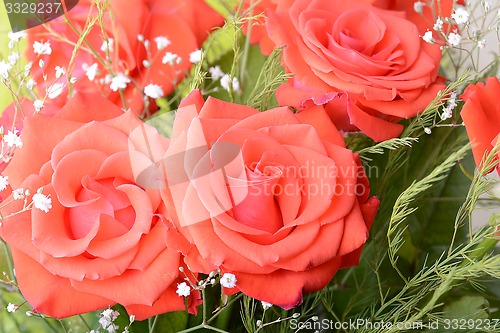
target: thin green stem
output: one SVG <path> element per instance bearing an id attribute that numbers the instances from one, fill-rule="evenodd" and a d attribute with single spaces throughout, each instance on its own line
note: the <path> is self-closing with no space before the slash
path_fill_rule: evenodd
<path id="1" fill-rule="evenodd" d="M 158 319 L 159 316 L 155 316 L 151 324 L 151 321 L 149 321 L 150 326 L 149 327 L 149 332 L 152 333 L 154 330 L 156 326 Z"/>

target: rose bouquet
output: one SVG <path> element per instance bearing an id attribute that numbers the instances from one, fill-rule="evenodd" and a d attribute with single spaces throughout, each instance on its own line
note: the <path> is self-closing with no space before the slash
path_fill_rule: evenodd
<path id="1" fill-rule="evenodd" d="M 0 62 L 1 93 L 0 240 L 3 246 L 0 256 L 0 328 L 5 331 L 90 332 L 311 332 L 500 331 L 500 256 L 497 245 L 500 224 L 498 183 L 500 147 L 500 84 L 498 80 L 500 6 L 487 1 L 283 0 L 56 0 L 50 7 L 47 1 L 3 1 L 8 20 Z"/>

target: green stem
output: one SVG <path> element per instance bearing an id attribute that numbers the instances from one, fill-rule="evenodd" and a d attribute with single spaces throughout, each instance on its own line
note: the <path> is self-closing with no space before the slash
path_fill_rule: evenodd
<path id="1" fill-rule="evenodd" d="M 215 319 L 225 310 L 229 308 L 238 300 L 244 295 L 241 293 L 232 299 L 222 308 L 218 311 L 209 319 L 208 319 L 207 323 L 210 323 Z"/>
<path id="2" fill-rule="evenodd" d="M 491 252 L 499 241 L 499 240 L 500 239 L 491 237 L 491 238 L 487 237 L 489 238 L 484 238 L 470 253 L 470 254 L 460 265 L 460 267 L 465 267 L 468 263 L 477 259 L 478 260 L 482 259 L 487 253 Z"/>
<path id="3" fill-rule="evenodd" d="M 149 322 L 150 326 L 149 328 L 149 332 L 152 333 L 154 330 L 157 323 L 158 317 L 159 316 L 155 316 L 152 322 L 152 325 L 150 320 Z"/>
<path id="4" fill-rule="evenodd" d="M 9 270 L 9 274 L 10 274 L 9 278 L 17 284 L 16 276 L 15 276 L 14 272 L 14 268 L 10 251 L 7 244 L 3 240 L 2 242 L 5 252 L 5 256 L 8 266 Z"/>

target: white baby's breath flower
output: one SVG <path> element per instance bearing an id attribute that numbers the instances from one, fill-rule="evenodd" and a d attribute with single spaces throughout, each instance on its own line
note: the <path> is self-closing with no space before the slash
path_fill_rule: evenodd
<path id="1" fill-rule="evenodd" d="M 22 188 L 18 188 L 12 192 L 13 199 L 15 200 L 19 200 L 24 199 L 25 195 L 24 193 L 24 189 Z"/>
<path id="2" fill-rule="evenodd" d="M 32 199 L 35 208 L 40 210 L 46 213 L 52 208 L 52 203 L 51 198 L 48 197 L 39 191 L 33 195 Z"/>
<path id="3" fill-rule="evenodd" d="M 50 99 L 54 99 L 61 95 L 63 91 L 64 87 L 64 84 L 62 83 L 55 83 L 53 84 L 47 88 L 46 93 L 48 98 Z"/>
<path id="4" fill-rule="evenodd" d="M 463 8 L 461 7 L 459 7 L 455 9 L 451 16 L 455 21 L 458 24 L 464 24 L 468 22 L 469 20 L 469 12 Z"/>
<path id="5" fill-rule="evenodd" d="M 15 304 L 9 303 L 8 304 L 6 308 L 6 310 L 10 313 L 15 313 L 19 308 L 19 306 Z"/>
<path id="6" fill-rule="evenodd" d="M 177 288 L 176 293 L 177 293 L 179 297 L 187 297 L 190 295 L 191 289 L 189 285 L 185 282 L 183 282 L 178 284 L 177 283 Z"/>
<path id="7" fill-rule="evenodd" d="M 481 39 L 483 40 L 479 40 L 477 43 L 477 46 L 481 49 L 485 48 L 486 46 L 486 41 L 485 39 Z"/>
<path id="8" fill-rule="evenodd" d="M 221 70 L 220 66 L 217 65 L 217 66 L 209 68 L 209 72 L 211 75 L 212 80 L 216 81 L 217 80 L 224 76 L 224 72 Z"/>
<path id="9" fill-rule="evenodd" d="M 26 77 L 29 76 L 33 63 L 31 62 L 30 62 L 24 66 L 24 74 Z"/>
<path id="10" fill-rule="evenodd" d="M 22 148 L 23 144 L 22 140 L 21 139 L 18 134 L 19 134 L 19 131 L 15 129 L 12 131 L 9 130 L 7 134 L 5 136 L 4 134 L 3 140 L 8 146 L 9 147 L 13 147 Z"/>
<path id="11" fill-rule="evenodd" d="M 436 20 L 435 24 L 434 24 L 433 28 L 435 31 L 439 31 L 443 29 L 443 25 L 444 23 L 443 21 L 439 16 Z"/>
<path id="12" fill-rule="evenodd" d="M 12 52 L 8 57 L 9 62 L 11 65 L 15 65 L 20 58 L 20 54 L 17 52 Z"/>
<path id="13" fill-rule="evenodd" d="M 26 83 L 26 88 L 31 91 L 36 86 L 36 82 L 32 79 L 30 78 Z"/>
<path id="14" fill-rule="evenodd" d="M 266 310 L 270 309 L 273 305 L 273 304 L 263 301 L 261 301 L 262 306 L 264 310 Z"/>
<path id="15" fill-rule="evenodd" d="M 170 52 L 166 52 L 166 53 L 162 59 L 162 63 L 165 64 L 169 63 L 167 64 L 173 65 L 179 60 L 177 59 L 181 59 L 178 55 Z"/>
<path id="16" fill-rule="evenodd" d="M 56 73 L 55 74 L 56 78 L 60 78 L 62 76 L 66 74 L 66 72 L 64 68 L 65 67 L 57 66 L 55 67 L 55 71 Z"/>
<path id="17" fill-rule="evenodd" d="M 0 77 L 2 77 L 4 79 L 8 79 L 10 74 L 10 71 L 12 68 L 11 64 L 10 64 L 4 61 L 6 60 L 1 60 L 0 63 Z"/>
<path id="18" fill-rule="evenodd" d="M 109 38 L 107 42 L 106 39 L 101 46 L 101 51 L 106 52 L 108 49 L 110 53 L 114 51 L 114 40 L 113 38 Z"/>
<path id="19" fill-rule="evenodd" d="M 71 77 L 70 80 L 69 80 L 71 84 L 74 84 L 79 80 L 75 77 Z"/>
<path id="20" fill-rule="evenodd" d="M 462 38 L 458 33 L 451 32 L 448 36 L 448 38 L 447 39 L 449 44 L 453 46 L 459 46 L 461 42 Z"/>
<path id="21" fill-rule="evenodd" d="M 191 52 L 190 55 L 189 61 L 194 64 L 196 64 L 201 61 L 202 55 L 202 50 L 198 49 L 198 50 Z"/>
<path id="22" fill-rule="evenodd" d="M 98 65 L 99 64 L 95 63 L 89 66 L 87 63 L 83 63 L 85 64 L 82 64 L 82 69 L 84 70 L 87 77 L 92 82 L 99 73 L 98 69 Z"/>
<path id="23" fill-rule="evenodd" d="M 36 112 L 39 112 L 44 106 L 44 101 L 39 99 L 38 99 L 34 101 L 33 104 L 34 107 Z"/>
<path id="24" fill-rule="evenodd" d="M 224 273 L 220 281 L 221 285 L 226 288 L 234 288 L 236 285 L 237 280 L 235 275 L 231 273 Z"/>
<path id="25" fill-rule="evenodd" d="M 5 190 L 8 186 L 9 184 L 8 180 L 8 176 L 0 176 L 0 191 L 1 191 Z"/>
<path id="26" fill-rule="evenodd" d="M 20 39 L 24 39 L 28 36 L 27 35 L 26 31 L 22 30 L 24 31 L 13 32 L 9 32 L 8 34 L 8 38 L 12 41 L 15 42 L 19 42 Z"/>
<path id="27" fill-rule="evenodd" d="M 129 77 L 122 73 L 119 73 L 119 74 L 112 78 L 110 86 L 111 90 L 116 91 L 117 91 L 120 89 L 124 89 L 128 86 L 126 85 L 131 82 L 131 79 Z"/>
<path id="28" fill-rule="evenodd" d="M 154 40 L 156 44 L 158 50 L 162 50 L 167 47 L 171 44 L 171 42 L 167 37 L 163 36 L 157 36 L 159 37 L 155 37 Z"/>
<path id="29" fill-rule="evenodd" d="M 52 51 L 50 44 L 50 41 L 43 43 L 36 41 L 33 44 L 33 49 L 35 54 L 42 55 L 47 54 L 45 55 L 49 55 L 53 52 Z"/>
<path id="30" fill-rule="evenodd" d="M 426 127 L 425 126 L 424 131 L 425 133 L 429 135 L 433 132 L 432 131 L 430 128 Z"/>
<path id="31" fill-rule="evenodd" d="M 40 59 L 38 63 L 38 64 L 40 68 L 44 67 L 45 63 L 43 59 Z"/>
<path id="32" fill-rule="evenodd" d="M 428 43 L 432 43 L 431 44 L 435 42 L 435 39 L 434 39 L 432 31 L 427 31 L 422 37 L 423 40 Z"/>
<path id="33" fill-rule="evenodd" d="M 414 5 L 413 7 L 415 11 L 415 12 L 419 13 L 419 14 L 423 12 L 423 8 L 425 4 L 424 2 L 420 1 L 416 1 L 415 3 L 414 1 Z"/>
<path id="34" fill-rule="evenodd" d="M 221 86 L 226 90 L 229 91 L 229 83 L 231 82 L 233 91 L 237 91 L 240 89 L 239 80 L 235 77 L 231 79 L 231 77 L 227 74 L 225 74 L 221 77 L 220 82 Z"/>
<path id="35" fill-rule="evenodd" d="M 155 99 L 160 98 L 164 96 L 164 92 L 161 86 L 160 86 L 156 84 L 150 84 L 146 86 L 145 85 L 144 91 L 145 95 L 151 98 Z"/>

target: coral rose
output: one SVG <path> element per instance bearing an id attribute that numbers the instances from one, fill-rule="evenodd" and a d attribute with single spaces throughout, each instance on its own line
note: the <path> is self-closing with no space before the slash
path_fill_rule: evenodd
<path id="1" fill-rule="evenodd" d="M 200 48 L 212 28 L 223 23 L 223 18 L 202 0 L 165 0 L 110 0 L 109 5 L 110 14 L 103 16 L 104 32 L 97 21 L 86 37 L 75 57 L 69 73 L 78 80 L 74 87 L 75 91 L 98 91 L 119 106 L 124 107 L 118 88 L 124 87 L 124 96 L 127 106 L 139 114 L 155 111 L 157 107 L 153 99 L 170 94 L 192 65 L 189 60 L 190 53 Z M 44 59 L 45 65 L 42 70 L 35 64 L 31 70 L 40 94 L 45 95 L 47 91 L 61 94 L 54 98 L 62 105 L 66 99 L 68 91 L 67 87 L 60 89 L 52 88 L 54 82 L 64 84 L 68 81 L 65 77 L 56 79 L 56 66 L 68 66 L 76 44 L 86 28 L 86 23 L 97 17 L 98 12 L 95 0 L 82 0 L 66 16 L 71 24 L 66 23 L 64 18 L 57 19 L 38 27 L 28 30 L 28 40 L 27 59 L 38 64 L 38 59 Z M 36 54 L 31 46 L 35 42 L 50 43 L 51 54 Z M 146 94 L 144 88 L 151 84 L 159 86 L 153 94 Z M 44 75 L 48 78 L 45 84 Z M 107 40 L 103 40 L 105 32 Z M 115 77 L 116 82 L 111 81 Z"/>
<path id="2" fill-rule="evenodd" d="M 209 98 L 205 103 L 199 91 L 193 91 L 181 104 L 174 123 L 171 141 L 166 157 L 166 171 L 169 190 L 161 192 L 170 211 L 176 210 L 178 217 L 173 219 L 180 234 L 175 237 L 169 233 L 169 244 L 175 245 L 186 255 L 185 262 L 192 271 L 207 273 L 217 268 L 223 273 L 235 274 L 236 285 L 224 283 L 226 295 L 239 291 L 247 295 L 288 309 L 301 303 L 303 293 L 319 290 L 327 285 L 339 268 L 358 264 L 361 246 L 367 241 L 369 228 L 380 203 L 376 197 L 369 198 L 369 183 L 358 157 L 345 147 L 343 139 L 329 120 L 323 108 L 318 107 L 296 114 L 286 107 L 260 112 L 252 108 Z"/>
<path id="3" fill-rule="evenodd" d="M 415 2 L 403 0 L 363 0 L 364 2 L 372 4 L 377 8 L 387 9 L 405 12 L 409 20 L 416 24 L 421 34 L 432 28 L 438 13 L 443 17 L 450 17 L 453 6 L 453 0 L 443 0 L 434 2 L 434 11 L 429 4 L 422 2 L 422 13 L 417 13 L 414 8 Z M 259 44 L 262 53 L 268 56 L 272 52 L 275 46 L 274 42 L 270 39 L 266 29 L 266 20 L 264 16 L 254 20 L 249 21 L 252 26 L 250 37 L 251 44 Z M 276 10 L 277 5 L 280 0 L 245 0 L 242 9 L 252 16 L 262 15 L 266 12 L 272 12 Z M 249 22 L 245 22 L 243 26 L 243 31 L 247 36 Z"/>
<path id="4" fill-rule="evenodd" d="M 346 131 L 360 130 L 377 142 L 398 136 L 404 127 L 394 121 L 415 116 L 420 113 L 444 86 L 438 75 L 441 52 L 438 45 L 432 45 L 420 39 L 418 27 L 402 12 L 380 9 L 360 0 L 347 1 L 337 0 L 300 0 L 296 1 L 282 0 L 275 12 L 268 12 L 268 32 L 278 46 L 285 46 L 283 60 L 286 68 L 293 76 L 293 80 L 277 89 L 278 102 L 282 105 L 291 105 L 300 109 L 313 105 L 326 105 L 327 111 L 339 129 Z"/>
<path id="5" fill-rule="evenodd" d="M 8 243 L 12 250 L 18 285 L 22 294 L 35 311 L 59 318 L 101 309 L 121 303 L 140 320 L 159 313 L 185 309 L 184 300 L 176 295 L 176 283 L 184 277 L 179 277 L 180 253 L 167 249 L 165 240 L 168 229 L 164 221 L 166 212 L 158 189 L 153 189 L 146 176 L 139 185 L 136 177 L 162 157 L 169 142 L 130 111 L 126 113 L 99 95 L 86 95 L 78 92 L 59 112 L 52 116 L 38 115 L 26 118 L 21 136 L 24 144 L 16 153 L 3 174 L 8 176 L 13 189 L 30 189 L 32 197 L 39 190 L 52 201 L 41 202 L 43 206 L 15 214 L 23 209 L 23 200 L 16 200 L 2 209 L 3 216 L 12 216 L 1 221 L 0 237 Z M 195 302 L 190 310 L 195 311 Z"/>
<path id="6" fill-rule="evenodd" d="M 493 149 L 500 139 L 500 105 L 497 99 L 500 94 L 500 84 L 497 77 L 490 77 L 486 79 L 486 83 L 481 82 L 474 85 L 469 85 L 461 96 L 465 103 L 462 109 L 461 114 L 463 120 L 470 140 L 472 144 L 473 155 L 476 163 L 479 166 L 485 154 Z M 497 171 L 500 175 L 500 167 L 497 165 Z"/>

